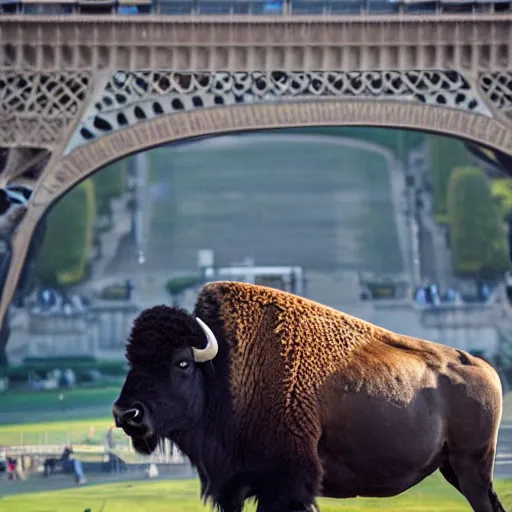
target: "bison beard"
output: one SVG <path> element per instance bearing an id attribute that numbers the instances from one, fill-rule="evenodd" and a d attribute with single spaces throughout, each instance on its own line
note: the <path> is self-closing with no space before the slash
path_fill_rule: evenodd
<path id="1" fill-rule="evenodd" d="M 141 428 L 127 425 L 123 425 L 123 429 L 127 435 L 131 438 L 134 449 L 139 453 L 145 455 L 149 455 L 154 452 L 157 447 L 161 444 L 160 438 L 157 434 L 150 432 L 145 428 Z"/>
<path id="2" fill-rule="evenodd" d="M 145 455 L 149 455 L 154 452 L 159 444 L 159 438 L 155 435 L 151 435 L 146 437 L 139 437 L 131 436 L 134 449 L 139 453 Z"/>
<path id="3" fill-rule="evenodd" d="M 200 292 L 193 315 L 177 308 L 158 306 L 144 311 L 135 322 L 126 351 L 131 367 L 113 413 L 139 452 L 149 453 L 157 447 L 159 436 L 170 438 L 198 470 L 203 498 L 210 499 L 220 512 L 241 512 L 246 498 L 256 497 L 259 512 L 312 512 L 317 495 L 334 498 L 393 496 L 404 492 L 438 469 L 449 482 L 464 495 L 475 512 L 505 512 L 492 486 L 492 471 L 502 407 L 502 392 L 499 377 L 490 365 L 470 355 L 445 346 L 397 334 L 306 299 L 269 288 L 234 282 L 217 282 L 206 285 Z M 130 414 L 139 403 L 147 414 Z"/>

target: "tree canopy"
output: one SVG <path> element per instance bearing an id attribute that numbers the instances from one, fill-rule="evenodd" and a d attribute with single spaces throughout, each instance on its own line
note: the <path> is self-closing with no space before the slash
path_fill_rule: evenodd
<path id="1" fill-rule="evenodd" d="M 481 275 L 490 273 L 495 274 L 508 270 L 510 265 L 506 235 L 499 208 L 492 196 L 489 180 L 480 169 L 471 167 L 455 167 L 451 173 L 448 186 L 447 205 L 454 270 L 461 274 Z"/>
<path id="2" fill-rule="evenodd" d="M 86 180 L 75 187 L 58 201 L 48 214 L 44 239 L 36 266 L 36 272 L 41 283 L 46 286 L 64 286 L 80 282 L 86 274 L 93 233 L 93 225 L 96 211 L 94 187 L 92 180 Z"/>
<path id="3" fill-rule="evenodd" d="M 111 199 L 122 195 L 124 191 L 126 178 L 127 160 L 125 159 L 113 163 L 95 173 L 92 177 L 96 199 L 96 209 L 99 216 L 108 212 Z"/>

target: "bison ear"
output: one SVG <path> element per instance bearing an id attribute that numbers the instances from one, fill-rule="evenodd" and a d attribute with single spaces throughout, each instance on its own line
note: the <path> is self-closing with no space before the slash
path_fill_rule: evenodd
<path id="1" fill-rule="evenodd" d="M 218 343 L 215 336 L 211 330 L 200 318 L 196 317 L 196 320 L 199 324 L 202 330 L 205 334 L 207 339 L 207 344 L 205 348 L 201 349 L 196 348 L 192 347 L 195 362 L 204 362 L 211 361 L 217 355 L 218 349 Z"/>

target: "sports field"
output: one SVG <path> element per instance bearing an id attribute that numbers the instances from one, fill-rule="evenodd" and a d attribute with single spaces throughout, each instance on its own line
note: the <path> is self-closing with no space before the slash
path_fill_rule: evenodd
<path id="1" fill-rule="evenodd" d="M 131 512 L 198 512 L 212 509 L 201 505 L 199 498 L 199 486 L 196 480 L 160 481 L 144 482 L 139 481 L 100 485 L 88 485 L 84 487 L 52 492 L 19 494 L 0 498 L 0 511 L 5 512 L 59 512 L 84 511 L 88 509 L 92 512 L 123 512 L 127 509 Z M 469 512 L 470 508 L 464 498 L 446 483 L 439 474 L 435 474 L 418 486 L 395 498 L 335 500 L 323 499 L 319 501 L 321 512 L 368 512 L 372 511 L 401 512 Z M 498 481 L 495 486 L 507 510 L 512 509 L 512 481 Z M 249 512 L 253 512 L 255 508 L 252 504 L 245 509 Z"/>

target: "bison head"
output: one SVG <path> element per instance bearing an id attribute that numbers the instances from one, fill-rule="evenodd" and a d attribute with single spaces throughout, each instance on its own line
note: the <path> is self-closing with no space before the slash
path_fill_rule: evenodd
<path id="1" fill-rule="evenodd" d="M 134 448 L 140 453 L 148 454 L 154 451 L 160 439 L 167 437 L 172 439 L 177 432 L 192 429 L 203 411 L 205 378 L 200 368 L 201 364 L 214 358 L 218 350 L 217 340 L 207 325 L 200 318 L 194 318 L 183 309 L 157 306 L 142 312 L 134 323 L 127 346 L 126 355 L 131 367 L 119 397 L 113 406 L 113 413 L 117 426 L 122 428 L 132 439 Z"/>

